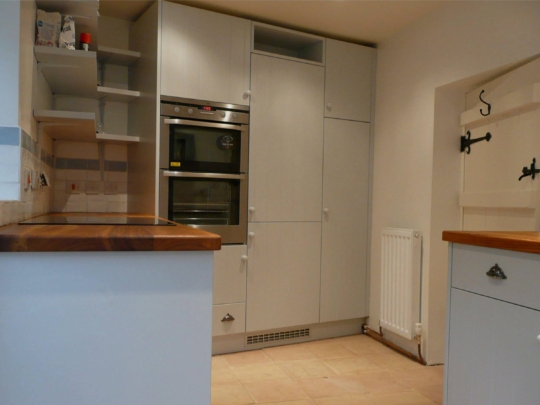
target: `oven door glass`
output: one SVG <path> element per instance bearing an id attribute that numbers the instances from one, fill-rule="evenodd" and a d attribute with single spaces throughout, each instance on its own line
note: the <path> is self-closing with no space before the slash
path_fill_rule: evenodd
<path id="1" fill-rule="evenodd" d="M 176 124 L 170 126 L 169 161 L 169 170 L 175 170 L 205 172 L 228 173 L 239 173 L 241 160 L 241 144 L 242 138 L 240 129 L 219 128 L 185 124 Z"/>
<path id="2" fill-rule="evenodd" d="M 240 180 L 230 179 L 173 178 L 169 178 L 169 219 L 176 222 L 188 225 L 204 226 L 209 225 L 239 225 L 240 199 Z"/>

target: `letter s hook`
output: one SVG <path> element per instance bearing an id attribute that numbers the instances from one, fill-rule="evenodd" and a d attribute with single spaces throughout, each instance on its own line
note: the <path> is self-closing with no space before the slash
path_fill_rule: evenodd
<path id="1" fill-rule="evenodd" d="M 480 101 L 481 101 L 488 106 L 488 110 L 486 114 L 485 115 L 482 109 L 480 109 L 480 112 L 482 116 L 486 116 L 490 115 L 491 109 L 491 104 L 486 102 L 487 101 L 483 100 L 482 95 L 484 92 L 484 90 L 482 90 L 479 96 Z"/>

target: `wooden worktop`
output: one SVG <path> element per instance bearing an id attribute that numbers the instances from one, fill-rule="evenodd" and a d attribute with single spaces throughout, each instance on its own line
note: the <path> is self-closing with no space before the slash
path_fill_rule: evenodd
<path id="1" fill-rule="evenodd" d="M 524 231 L 525 232 L 511 231 L 443 231 L 443 240 L 455 243 L 514 251 L 540 254 L 540 232 Z"/>
<path id="2" fill-rule="evenodd" d="M 14 224 L 0 227 L 0 252 L 54 252 L 77 251 L 186 251 L 221 250 L 221 236 L 183 225 L 167 226 L 133 225 L 78 225 L 74 224 L 66 225 L 23 225 Z M 132 218 L 156 218 L 152 216 L 137 215 L 123 215 Z M 69 216 L 84 215 L 86 214 L 49 214 L 47 215 Z M 87 214 L 93 216 L 111 217 L 111 214 Z"/>

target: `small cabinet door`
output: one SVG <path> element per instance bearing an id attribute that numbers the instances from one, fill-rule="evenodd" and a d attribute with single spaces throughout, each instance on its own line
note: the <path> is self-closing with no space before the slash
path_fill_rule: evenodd
<path id="1" fill-rule="evenodd" d="M 168 2 L 163 2 L 161 69 L 161 94 L 185 98 L 243 105 L 249 105 L 249 98 L 245 92 L 249 90 L 250 72 L 250 38 L 251 22 L 247 20 Z"/>
<path id="2" fill-rule="evenodd" d="M 252 95 L 250 125 L 250 152 L 249 205 L 256 210 L 250 214 L 249 222 L 286 221 L 320 221 L 320 213 L 322 189 L 323 112 L 324 90 L 324 67 L 260 55 L 252 54 Z"/>
<path id="3" fill-rule="evenodd" d="M 357 121 L 370 122 L 371 104 L 372 61 L 375 50 L 372 48 L 330 39 L 326 39 L 326 46 L 325 117 L 353 120 Z"/>
<path id="4" fill-rule="evenodd" d="M 252 223 L 249 227 L 250 236 L 248 242 L 249 264 L 247 290 L 246 331 L 248 332 L 316 323 L 319 321 L 320 263 L 320 245 L 321 229 L 320 222 L 302 222 L 300 223 Z"/>
<path id="5" fill-rule="evenodd" d="M 325 119 L 324 151 L 324 163 L 321 278 L 321 308 L 320 321 L 325 322 L 356 318 L 366 316 L 366 282 L 367 260 L 369 168 L 369 123 L 330 119 Z"/>
<path id="6" fill-rule="evenodd" d="M 447 392 L 446 405 L 506 405 L 510 404 L 529 405 L 537 405 L 540 397 L 540 385 L 538 381 L 540 366 L 540 312 L 534 310 L 453 288 L 451 292 L 450 329 L 448 344 L 448 357 L 446 363 Z"/>
<path id="7" fill-rule="evenodd" d="M 227 246 L 222 246 L 221 250 L 214 253 L 213 304 L 227 304 L 232 303 L 245 302 L 246 296 L 246 289 L 247 249 L 246 245 L 231 245 Z"/>

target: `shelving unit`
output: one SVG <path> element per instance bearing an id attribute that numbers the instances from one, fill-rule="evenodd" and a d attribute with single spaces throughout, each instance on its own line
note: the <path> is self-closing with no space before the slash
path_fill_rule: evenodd
<path id="1" fill-rule="evenodd" d="M 120 49 L 116 48 L 103 46 L 99 46 L 97 53 L 97 59 L 99 63 L 105 63 L 123 66 L 129 66 L 135 62 L 140 58 L 140 52 L 133 51 Z"/>
<path id="2" fill-rule="evenodd" d="M 97 87 L 97 98 L 100 99 L 106 98 L 107 101 L 119 102 L 128 103 L 132 101 L 138 97 L 140 97 L 140 92 L 136 91 L 120 89 L 109 87 Z"/>

